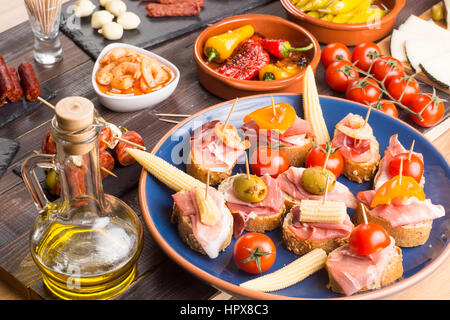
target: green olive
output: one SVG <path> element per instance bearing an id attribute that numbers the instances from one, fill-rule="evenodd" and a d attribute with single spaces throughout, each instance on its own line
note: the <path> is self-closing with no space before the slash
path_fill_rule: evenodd
<path id="1" fill-rule="evenodd" d="M 439 21 L 443 19 L 444 17 L 444 11 L 442 5 L 438 4 L 437 4 L 433 6 L 432 5 L 431 11 L 432 19 L 435 21 Z"/>
<path id="2" fill-rule="evenodd" d="M 254 203 L 262 201 L 266 197 L 267 193 L 267 187 L 262 179 L 255 175 L 251 175 L 247 176 L 247 174 L 243 174 L 234 178 L 233 185 L 233 190 L 236 197 L 243 201 L 248 202 Z"/>
<path id="3" fill-rule="evenodd" d="M 45 184 L 48 190 L 51 194 L 56 195 L 56 191 L 57 185 L 59 181 L 59 177 L 57 172 L 55 170 L 51 169 L 47 174 L 45 181 Z"/>
<path id="4" fill-rule="evenodd" d="M 327 181 L 328 173 L 330 178 L 328 188 L 328 192 L 330 192 L 334 189 L 336 178 L 334 174 L 330 171 L 321 167 L 311 167 L 304 170 L 301 179 L 301 184 L 304 189 L 310 193 L 318 195 L 324 195 Z"/>

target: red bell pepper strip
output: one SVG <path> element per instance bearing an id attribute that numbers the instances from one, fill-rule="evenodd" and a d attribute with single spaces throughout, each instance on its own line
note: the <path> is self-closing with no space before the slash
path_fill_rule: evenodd
<path id="1" fill-rule="evenodd" d="M 263 48 L 276 57 L 281 59 L 287 57 L 292 52 L 306 51 L 311 49 L 312 47 L 313 49 L 313 45 L 311 42 L 308 46 L 300 48 L 293 48 L 289 42 L 285 40 L 271 39 L 262 39 L 261 41 Z"/>
<path id="2" fill-rule="evenodd" d="M 225 64 L 215 70 L 225 76 L 241 80 L 250 80 L 254 78 L 258 75 L 261 68 L 270 62 L 270 55 L 264 50 L 259 37 L 255 36 L 243 42 L 237 49 L 235 54 L 227 60 Z"/>

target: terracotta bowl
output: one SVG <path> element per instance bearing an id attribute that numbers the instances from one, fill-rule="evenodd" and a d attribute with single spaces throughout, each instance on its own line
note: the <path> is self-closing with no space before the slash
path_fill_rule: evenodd
<path id="1" fill-rule="evenodd" d="M 365 41 L 375 41 L 380 39 L 387 35 L 393 29 L 397 15 L 405 5 L 406 0 L 386 0 L 380 1 L 391 11 L 378 21 L 371 24 L 364 23 L 360 24 L 347 24 L 324 21 L 310 16 L 295 7 L 290 0 L 280 0 L 282 5 L 287 12 L 289 20 L 296 22 L 308 30 L 322 43 L 340 42 L 349 45 L 356 45 Z"/>
<path id="2" fill-rule="evenodd" d="M 265 93 L 301 93 L 303 90 L 303 80 L 304 71 L 289 78 L 268 81 L 250 80 L 238 80 L 227 77 L 220 74 L 214 70 L 214 65 L 207 62 L 206 57 L 202 54 L 204 45 L 208 38 L 248 24 L 252 25 L 257 33 L 269 38 L 282 39 L 288 40 L 293 47 L 303 47 L 313 42 L 314 46 L 311 50 L 305 52 L 312 68 L 314 72 L 320 60 L 321 53 L 319 44 L 315 38 L 309 32 L 299 25 L 276 16 L 257 14 L 246 14 L 229 17 L 205 29 L 196 39 L 193 50 L 195 59 L 197 66 L 198 80 L 206 89 L 215 95 L 225 99 L 232 99 L 239 97 Z"/>

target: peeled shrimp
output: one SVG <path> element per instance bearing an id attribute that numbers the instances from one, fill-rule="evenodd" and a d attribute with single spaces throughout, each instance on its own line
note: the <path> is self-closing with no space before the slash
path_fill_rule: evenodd
<path id="1" fill-rule="evenodd" d="M 133 85 L 135 80 L 137 80 L 141 75 L 140 67 L 139 64 L 130 62 L 123 62 L 118 65 L 112 70 L 112 75 L 113 77 L 110 83 L 113 88 L 120 90 L 125 90 L 130 89 Z"/>
<path id="2" fill-rule="evenodd" d="M 141 69 L 142 75 L 148 86 L 153 87 L 157 84 L 167 80 L 169 76 L 166 71 L 162 68 L 160 63 L 157 60 L 150 57 L 145 57 L 141 63 Z"/>
<path id="3" fill-rule="evenodd" d="M 108 64 L 115 60 L 117 60 L 129 54 L 129 49 L 122 47 L 117 47 L 112 49 L 105 55 L 104 55 L 100 61 L 101 64 Z"/>
<path id="4" fill-rule="evenodd" d="M 112 70 L 117 64 L 116 62 L 112 62 L 101 68 L 97 71 L 96 78 L 97 82 L 102 85 L 109 85 L 111 82 L 113 78 Z"/>

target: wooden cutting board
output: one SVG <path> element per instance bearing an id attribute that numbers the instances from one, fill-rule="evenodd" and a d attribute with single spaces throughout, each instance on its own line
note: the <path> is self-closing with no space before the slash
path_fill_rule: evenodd
<path id="1" fill-rule="evenodd" d="M 435 82 L 428 78 L 423 72 L 419 72 L 416 76 L 417 80 L 424 82 L 445 93 L 450 94 L 450 89 L 445 88 L 439 85 Z M 383 55 L 390 55 L 390 47 L 391 35 L 382 40 L 378 43 Z M 431 8 L 422 14 L 419 17 L 425 20 L 431 19 Z M 413 74 L 414 71 L 408 62 L 403 62 L 404 65 L 408 74 Z M 439 21 L 435 23 L 446 30 L 446 24 L 444 20 Z M 442 1 L 439 5 L 443 5 Z"/>

